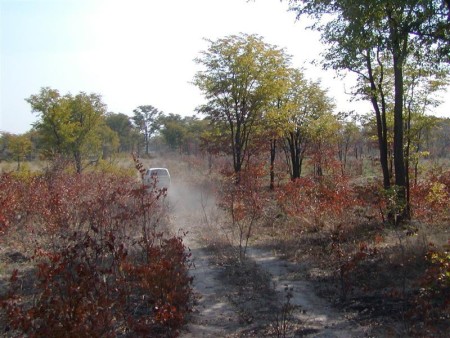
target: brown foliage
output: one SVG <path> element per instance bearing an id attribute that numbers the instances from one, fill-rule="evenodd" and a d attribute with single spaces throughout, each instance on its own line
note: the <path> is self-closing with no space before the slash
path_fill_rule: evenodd
<path id="1" fill-rule="evenodd" d="M 20 239 L 25 255 L 31 258 L 32 270 L 14 271 L 10 279 L 8 291 L 0 300 L 9 328 L 30 336 L 74 336 L 78 337 L 127 335 L 176 336 L 189 308 L 192 281 L 188 274 L 190 254 L 186 252 L 181 237 L 165 238 L 159 229 L 164 215 L 163 192 L 144 186 L 129 177 L 94 173 L 70 174 L 59 171 L 21 181 L 5 174 L 0 177 L 0 226 L 3 231 L 0 240 Z M 29 289 L 25 290 L 20 286 L 29 283 Z"/>
<path id="2" fill-rule="evenodd" d="M 346 178 L 342 176 L 333 176 L 331 177 L 322 177 L 318 179 L 309 177 L 296 179 L 296 180 L 287 184 L 278 194 L 278 202 L 282 209 L 288 214 L 298 218 L 303 226 L 312 230 L 317 230 L 325 225 L 332 228 L 342 223 L 347 223 L 352 217 L 351 207 L 361 204 L 358 197 Z"/>
<path id="3" fill-rule="evenodd" d="M 418 183 L 411 188 L 413 216 L 417 219 L 430 223 L 435 223 L 450 220 L 450 210 L 448 206 L 450 205 L 450 171 L 446 171 L 438 174 L 433 174 Z"/>

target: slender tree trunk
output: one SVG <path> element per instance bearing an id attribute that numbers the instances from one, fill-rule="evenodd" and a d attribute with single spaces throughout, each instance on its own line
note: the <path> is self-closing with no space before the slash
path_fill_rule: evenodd
<path id="1" fill-rule="evenodd" d="M 276 140 L 275 138 L 270 140 L 270 190 L 274 190 L 274 180 L 275 176 L 274 169 L 275 160 L 276 152 Z"/>
<path id="2" fill-rule="evenodd" d="M 410 163 L 411 141 L 412 143 L 411 136 L 411 114 L 412 116 L 411 102 L 408 103 L 407 113 L 408 111 L 407 119 L 405 125 L 406 141 L 405 154 L 404 152 L 405 160 L 405 166 L 406 192 L 406 204 L 409 209 L 411 199 L 410 190 Z M 409 210 L 407 214 L 411 215 L 411 210 Z"/>
<path id="3" fill-rule="evenodd" d="M 346 141 L 344 149 L 343 159 L 343 163 L 342 174 L 344 176 L 346 171 L 347 163 L 347 156 L 349 148 L 349 141 Z"/>
<path id="4" fill-rule="evenodd" d="M 294 159 L 294 166 L 293 170 L 294 174 L 294 179 L 300 178 L 300 158 L 299 154 L 300 150 L 298 146 L 297 142 L 295 142 Z"/>
<path id="5" fill-rule="evenodd" d="M 377 133 L 380 157 L 380 163 L 382 168 L 383 178 L 383 185 L 385 189 L 390 189 L 390 177 L 388 163 L 387 135 L 386 112 L 386 107 L 383 93 L 381 85 L 383 81 L 383 72 L 381 72 L 380 79 L 377 85 L 373 73 L 371 59 L 368 51 L 366 60 L 367 66 L 369 79 L 371 88 L 371 92 L 370 99 L 376 115 L 377 129 Z M 377 93 L 379 93 L 381 101 L 381 109 L 378 101 L 378 97 Z"/>
<path id="6" fill-rule="evenodd" d="M 82 171 L 82 166 L 81 155 L 79 151 L 75 151 L 74 154 L 75 165 L 77 174 L 80 174 Z"/>
<path id="7" fill-rule="evenodd" d="M 391 180 L 394 176 L 393 172 L 394 168 L 393 159 L 393 155 L 392 151 L 389 146 L 388 155 L 388 163 L 389 177 Z"/>
<path id="8" fill-rule="evenodd" d="M 147 128 L 144 129 L 144 134 L 145 150 L 145 154 L 148 155 L 149 155 L 149 132 Z"/>
<path id="9" fill-rule="evenodd" d="M 402 50 L 405 50 L 406 40 L 401 48 L 396 31 L 393 34 L 393 56 L 394 78 L 394 148 L 395 185 L 399 187 L 398 196 L 399 205 L 404 205 L 403 209 L 398 216 L 398 222 L 401 222 L 405 218 L 409 218 L 409 206 L 407 202 L 406 196 L 407 180 L 403 144 L 404 146 L 403 113 L 404 92 L 403 83 L 403 55 Z"/>
<path id="10" fill-rule="evenodd" d="M 417 186 L 418 178 L 418 167 L 419 161 L 418 154 L 420 150 L 420 136 L 419 134 L 419 139 L 417 144 L 415 148 L 416 156 L 414 160 L 414 186 Z"/>
<path id="11" fill-rule="evenodd" d="M 383 185 L 385 189 L 389 189 L 390 185 L 390 177 L 388 161 L 387 133 L 387 128 L 386 123 L 385 112 L 381 112 L 377 102 L 376 103 L 376 98 L 372 98 L 372 104 L 374 108 L 376 115 L 377 126 L 378 146 L 379 144 L 380 162 L 381 166 L 383 175 Z"/>
<path id="12" fill-rule="evenodd" d="M 297 132 L 291 132 L 288 139 L 287 138 L 290 153 L 292 170 L 292 175 L 291 179 L 294 180 L 298 178 L 300 178 L 301 164 L 301 151 L 300 142 L 298 138 Z"/>
<path id="13" fill-rule="evenodd" d="M 236 141 L 235 148 L 235 154 L 234 169 L 235 173 L 239 173 L 241 170 L 242 166 L 242 162 L 241 158 L 242 154 L 242 150 L 239 144 Z"/>
<path id="14" fill-rule="evenodd" d="M 240 178 L 240 174 L 242 167 L 242 141 L 240 132 L 241 130 L 240 126 L 238 123 L 235 130 L 235 134 L 231 137 L 233 137 L 233 165 L 235 176 L 235 182 L 238 186 L 241 180 Z"/>

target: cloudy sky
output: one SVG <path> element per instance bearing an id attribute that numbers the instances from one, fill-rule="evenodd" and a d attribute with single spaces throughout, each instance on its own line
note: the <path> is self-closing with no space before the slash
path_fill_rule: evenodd
<path id="1" fill-rule="evenodd" d="M 84 92 L 101 94 L 110 112 L 130 114 L 138 105 L 151 105 L 168 114 L 193 115 L 195 108 L 203 102 L 201 94 L 190 82 L 198 69 L 193 60 L 207 45 L 203 38 L 212 40 L 233 34 L 244 33 L 261 35 L 267 43 L 284 48 L 293 58 L 293 66 L 305 67 L 307 77 L 322 80 L 322 84 L 336 100 L 338 110 L 358 109 L 362 114 L 371 108 L 367 103 L 348 103 L 349 98 L 345 93 L 353 84 L 351 79 L 344 81 L 335 78 L 333 72 L 323 72 L 320 68 L 312 66 L 310 62 L 319 58 L 321 47 L 317 33 L 305 30 L 305 24 L 295 21 L 295 14 L 287 11 L 287 4 L 278 0 L 173 0 L 169 1 L 155 0 L 0 0 L 0 131 L 22 133 L 29 130 L 36 117 L 24 99 L 39 92 L 41 87 L 50 87 L 59 90 L 61 94 Z M 435 114 L 450 116 L 450 101 L 437 110 Z"/>

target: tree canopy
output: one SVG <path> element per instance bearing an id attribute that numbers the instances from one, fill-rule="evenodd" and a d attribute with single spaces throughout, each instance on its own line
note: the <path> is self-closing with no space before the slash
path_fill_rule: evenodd
<path id="1" fill-rule="evenodd" d="M 72 157 L 77 172 L 82 172 L 82 161 L 83 157 L 94 156 L 98 157 L 101 152 L 102 143 L 98 135 L 99 129 L 106 127 L 104 124 L 104 117 L 106 113 L 106 105 L 102 102 L 100 94 L 88 94 L 81 92 L 75 96 L 68 94 L 61 96 L 57 90 L 46 87 L 41 89 L 40 93 L 35 95 L 31 95 L 26 101 L 31 105 L 33 112 L 37 112 L 39 116 L 39 120 L 33 126 L 39 131 L 41 146 L 46 156 L 51 158 L 57 156 Z"/>
<path id="2" fill-rule="evenodd" d="M 405 66 L 410 63 L 424 69 L 428 75 L 430 70 L 438 72 L 449 67 L 450 23 L 448 19 L 449 10 L 441 0 L 369 0 L 364 2 L 348 0 L 289 0 L 290 7 L 299 17 L 306 15 L 313 17 L 316 21 L 311 27 L 321 32 L 322 41 L 329 47 L 324 53 L 323 67 L 354 72 L 359 75 L 359 92 L 371 100 L 377 117 L 378 134 L 380 150 L 380 159 L 383 170 L 385 188 L 390 186 L 387 162 L 386 100 L 389 90 L 386 86 L 385 71 L 392 68 L 392 89 L 394 124 L 394 150 L 395 184 L 400 187 L 400 200 L 404 200 L 403 196 L 407 182 L 404 153 L 404 138 Z M 407 205 L 404 212 L 408 213 Z"/>
<path id="3" fill-rule="evenodd" d="M 207 40 L 210 46 L 195 61 L 205 68 L 195 75 L 193 83 L 203 92 L 208 102 L 197 110 L 208 116 L 213 123 L 223 124 L 227 126 L 229 134 L 229 144 L 231 148 L 234 169 L 236 173 L 240 172 L 244 160 L 247 154 L 247 148 L 250 137 L 258 120 L 270 101 L 277 95 L 283 86 L 283 82 L 286 78 L 290 58 L 282 49 L 264 42 L 261 36 L 243 34 L 228 36 L 215 41 Z"/>
<path id="4" fill-rule="evenodd" d="M 133 112 L 134 114 L 132 118 L 135 125 L 143 136 L 144 138 L 145 154 L 149 155 L 149 146 L 151 138 L 159 128 L 159 117 L 163 114 L 158 109 L 150 105 L 144 105 L 142 106 L 138 106 Z"/>

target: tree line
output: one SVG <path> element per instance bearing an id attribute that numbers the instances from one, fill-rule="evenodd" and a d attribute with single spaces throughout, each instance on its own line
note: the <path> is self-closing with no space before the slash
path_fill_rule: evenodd
<path id="1" fill-rule="evenodd" d="M 331 99 L 327 97 L 327 91 L 321 88 L 319 82 L 306 79 L 300 70 L 292 70 L 290 81 L 291 88 L 287 98 L 278 97 L 275 102 L 270 102 L 262 114 L 251 117 L 256 121 L 239 120 L 240 126 L 235 126 L 233 121 L 216 119 L 206 106 L 199 107 L 199 112 L 205 112 L 206 116 L 193 115 L 183 117 L 173 113 L 166 114 L 151 105 L 139 106 L 130 114 L 106 112 L 106 105 L 102 103 L 100 95 L 81 93 L 75 96 L 69 94 L 62 97 L 56 89 L 42 88 L 39 94 L 30 96 L 27 100 L 40 117 L 29 132 L 19 135 L 4 132 L 0 134 L 0 160 L 17 162 L 19 168 L 22 161 L 27 160 L 65 158 L 73 161 L 75 170 L 80 172 L 88 165 L 96 162 L 100 159 L 112 159 L 120 153 L 135 153 L 143 156 L 162 151 L 173 151 L 183 154 L 203 155 L 208 157 L 224 155 L 234 159 L 233 168 L 249 165 L 253 157 L 267 157 L 270 169 L 271 183 L 273 188 L 276 155 L 282 153 L 292 180 L 301 177 L 305 157 L 311 159 L 315 166 L 315 175 L 323 175 L 323 163 L 331 158 L 338 160 L 342 174 L 348 172 L 349 158 L 359 159 L 363 157 L 379 160 L 378 154 L 376 122 L 371 113 L 359 115 L 354 112 L 332 112 L 333 107 Z M 418 113 L 413 115 L 408 141 L 410 145 L 409 158 L 416 172 L 420 158 L 430 157 L 435 158 L 448 157 L 450 144 L 450 119 Z M 391 180 L 393 176 L 393 121 L 391 117 L 387 120 L 388 140 L 388 171 Z M 238 135 L 237 139 L 245 138 L 246 142 L 232 143 L 236 138 L 232 131 L 243 129 L 242 136 Z M 240 157 L 232 155 L 239 146 Z"/>
<path id="2" fill-rule="evenodd" d="M 26 99 L 38 117 L 31 130 L 21 135 L 4 132 L 0 134 L 0 160 L 16 160 L 19 168 L 24 160 L 44 159 L 51 160 L 63 158 L 72 162 L 76 171 L 80 173 L 87 165 L 111 158 L 120 153 L 135 153 L 139 155 L 148 155 L 153 151 L 165 149 L 176 149 L 183 152 L 187 152 L 197 149 L 199 144 L 198 131 L 202 129 L 205 122 L 194 116 L 184 117 L 174 114 L 167 115 L 150 105 L 142 105 L 134 109 L 131 116 L 123 113 L 108 112 L 106 106 L 99 94 L 81 92 L 75 96 L 71 94 L 61 95 L 58 90 L 46 87 L 37 94 L 33 95 Z"/>

